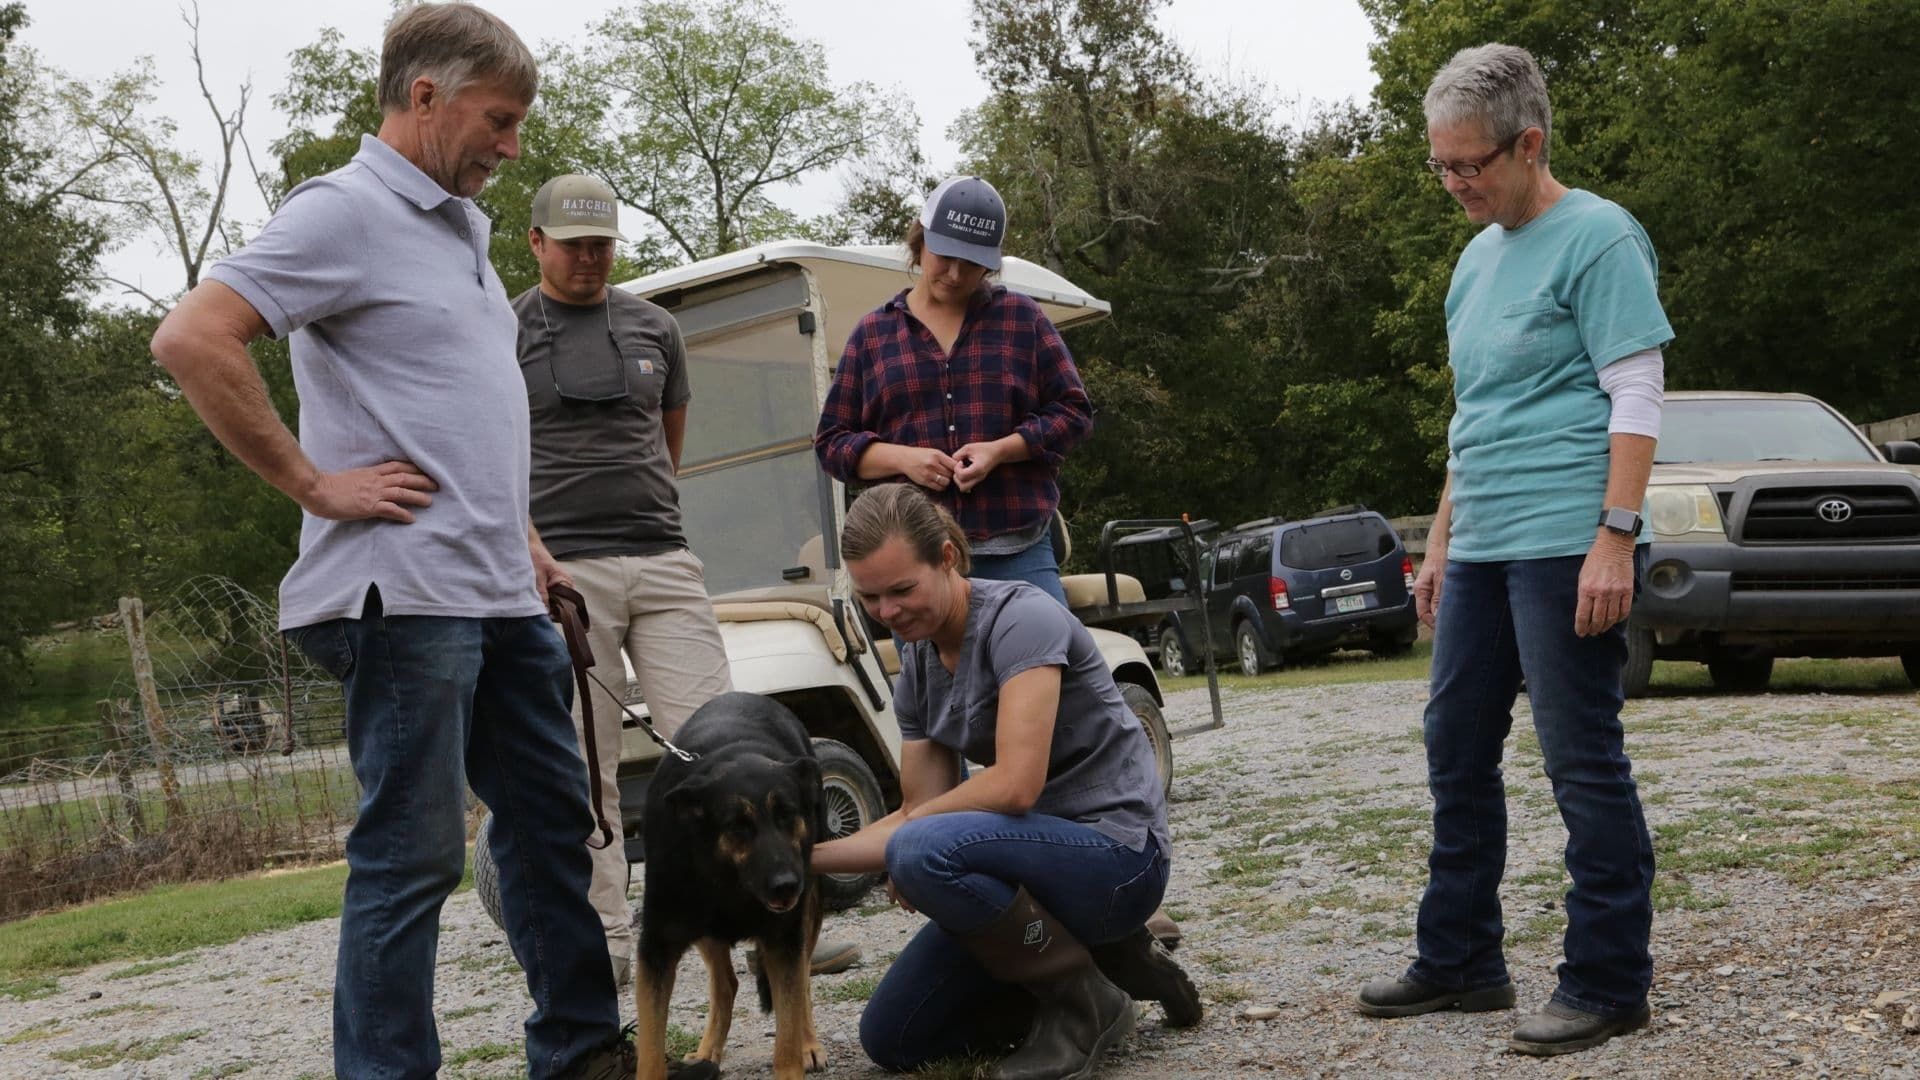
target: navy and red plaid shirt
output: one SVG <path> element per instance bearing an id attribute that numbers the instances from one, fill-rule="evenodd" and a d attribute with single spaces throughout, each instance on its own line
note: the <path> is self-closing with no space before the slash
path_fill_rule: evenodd
<path id="1" fill-rule="evenodd" d="M 863 318 L 851 334 L 829 390 L 813 443 L 824 470 L 842 481 L 858 484 L 857 463 L 875 441 L 954 452 L 968 443 L 992 441 L 1018 431 L 1029 449 L 1029 461 L 1002 464 L 964 495 L 952 486 L 932 494 L 950 510 L 972 541 L 1036 528 L 1053 513 L 1059 499 L 1057 475 L 1065 454 L 1092 430 L 1092 406 L 1073 361 L 1057 329 L 1030 297 L 996 286 L 975 295 L 949 358 L 926 327 L 908 311 L 905 291 Z"/>

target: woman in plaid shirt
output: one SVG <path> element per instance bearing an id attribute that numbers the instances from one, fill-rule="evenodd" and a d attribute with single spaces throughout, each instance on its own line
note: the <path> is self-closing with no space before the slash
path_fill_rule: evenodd
<path id="1" fill-rule="evenodd" d="M 1000 265 L 1006 218 L 1005 203 L 989 183 L 977 177 L 954 177 L 937 186 L 905 241 L 921 274 L 914 285 L 862 319 L 847 342 L 815 435 L 815 450 L 825 471 L 850 484 L 905 479 L 928 491 L 959 521 L 973 548 L 973 577 L 1027 581 L 1066 604 L 1048 528 L 1059 499 L 1058 470 L 1066 455 L 1092 428 L 1091 403 L 1061 335 L 1032 299 L 986 280 Z"/>

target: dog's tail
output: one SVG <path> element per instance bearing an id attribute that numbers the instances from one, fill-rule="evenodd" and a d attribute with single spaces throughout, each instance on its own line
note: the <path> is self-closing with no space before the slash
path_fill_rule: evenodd
<path id="1" fill-rule="evenodd" d="M 771 990 L 764 966 L 756 965 L 754 971 L 757 994 L 760 1010 L 764 1014 L 770 1014 L 773 1010 L 773 1006 Z"/>

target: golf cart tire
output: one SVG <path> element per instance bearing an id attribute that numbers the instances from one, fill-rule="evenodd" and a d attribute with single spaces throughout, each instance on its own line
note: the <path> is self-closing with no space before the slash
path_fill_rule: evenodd
<path id="1" fill-rule="evenodd" d="M 1163 795 L 1169 794 L 1172 786 L 1173 768 L 1171 740 L 1162 711 L 1147 688 L 1133 683 L 1121 683 L 1119 688 L 1124 702 L 1139 719 L 1151 746 L 1156 768 L 1160 777 Z"/>
<path id="2" fill-rule="evenodd" d="M 825 834 L 820 840 L 842 838 L 876 821 L 888 814 L 882 790 L 867 763 L 849 746 L 834 739 L 814 738 L 813 746 L 821 769 Z M 881 878 L 881 873 L 823 874 L 819 876 L 821 902 L 828 911 L 844 910 L 857 905 Z"/>
<path id="3" fill-rule="evenodd" d="M 489 832 L 494 819 L 490 809 L 482 818 L 476 831 L 472 857 L 473 889 L 486 913 L 495 926 L 504 930 L 504 921 L 501 906 L 498 869 L 491 852 Z"/>

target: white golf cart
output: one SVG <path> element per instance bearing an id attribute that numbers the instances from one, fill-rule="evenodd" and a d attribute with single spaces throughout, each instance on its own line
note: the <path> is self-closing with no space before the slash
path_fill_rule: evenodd
<path id="1" fill-rule="evenodd" d="M 794 711 L 814 737 L 826 785 L 829 832 L 844 836 L 899 806 L 899 735 L 890 691 L 899 662 L 894 644 L 865 619 L 839 561 L 837 538 L 847 498 L 843 485 L 818 468 L 811 440 L 840 351 L 857 320 L 913 281 L 902 247 L 833 247 L 790 241 L 763 245 L 640 278 L 620 286 L 657 302 L 676 316 L 686 341 L 693 398 L 678 481 L 685 531 L 693 551 L 701 558 L 737 689 L 775 697 Z M 1164 783 L 1171 780 L 1171 750 L 1154 669 L 1138 642 L 1123 633 L 1093 627 L 1096 642 L 1153 746 Z M 1104 318 L 1110 307 L 1043 267 L 1008 257 L 998 280 L 1031 296 L 1062 329 Z M 663 751 L 628 717 L 623 732 L 619 778 L 628 857 L 638 862 L 645 787 Z M 875 881 L 874 875 L 844 875 L 823 880 L 824 898 L 831 908 L 851 907 Z M 476 846 L 475 884 L 498 921 L 491 861 L 485 842 Z M 1113 597 L 1107 575 L 1067 582 L 1076 606 Z M 630 693 L 629 707 L 644 715 L 646 705 Z"/>

